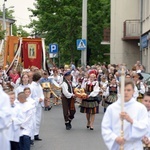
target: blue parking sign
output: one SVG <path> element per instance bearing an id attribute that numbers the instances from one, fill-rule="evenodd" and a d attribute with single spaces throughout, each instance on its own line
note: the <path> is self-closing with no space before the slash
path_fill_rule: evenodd
<path id="1" fill-rule="evenodd" d="M 58 44 L 49 44 L 49 53 L 58 53 Z"/>

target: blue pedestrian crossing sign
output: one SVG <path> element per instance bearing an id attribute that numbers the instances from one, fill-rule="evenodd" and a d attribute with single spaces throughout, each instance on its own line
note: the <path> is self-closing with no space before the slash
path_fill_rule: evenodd
<path id="1" fill-rule="evenodd" d="M 86 48 L 86 39 L 77 39 L 77 50 L 85 50 Z"/>
<path id="2" fill-rule="evenodd" d="M 58 53 L 58 44 L 49 44 L 49 53 Z"/>

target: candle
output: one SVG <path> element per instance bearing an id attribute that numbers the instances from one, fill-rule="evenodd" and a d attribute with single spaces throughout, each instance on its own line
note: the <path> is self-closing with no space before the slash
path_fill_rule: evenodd
<path id="1" fill-rule="evenodd" d="M 121 112 L 125 111 L 124 110 L 124 94 L 125 80 L 125 71 L 123 67 L 122 66 L 121 77 Z M 121 134 L 122 139 L 124 136 L 124 122 L 122 118 L 121 121 L 121 132 L 120 130 Z M 120 150 L 124 150 L 124 146 L 122 143 L 120 146 Z"/>
<path id="2" fill-rule="evenodd" d="M 124 68 L 122 68 L 121 75 L 121 111 L 125 110 L 124 109 L 124 92 L 125 78 L 125 73 Z"/>

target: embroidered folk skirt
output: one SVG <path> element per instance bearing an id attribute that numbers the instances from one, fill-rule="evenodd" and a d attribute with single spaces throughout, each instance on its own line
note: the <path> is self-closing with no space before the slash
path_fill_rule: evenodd
<path id="1" fill-rule="evenodd" d="M 80 107 L 80 112 L 83 113 L 94 114 L 99 113 L 99 106 L 97 97 L 90 97 L 90 98 L 83 100 L 82 101 Z"/>
<path id="2" fill-rule="evenodd" d="M 107 108 L 110 104 L 114 103 L 117 99 L 117 94 L 114 94 L 110 95 L 105 99 L 104 104 L 104 108 Z"/>

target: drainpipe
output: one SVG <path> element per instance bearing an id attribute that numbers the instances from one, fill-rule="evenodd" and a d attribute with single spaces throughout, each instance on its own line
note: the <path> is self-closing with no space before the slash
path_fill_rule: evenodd
<path id="1" fill-rule="evenodd" d="M 143 0 L 141 0 L 141 6 L 140 19 L 140 59 L 142 65 L 142 29 L 143 15 Z"/>

